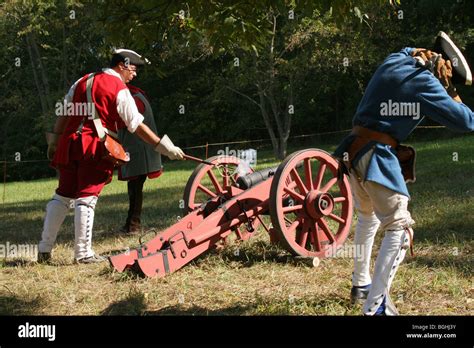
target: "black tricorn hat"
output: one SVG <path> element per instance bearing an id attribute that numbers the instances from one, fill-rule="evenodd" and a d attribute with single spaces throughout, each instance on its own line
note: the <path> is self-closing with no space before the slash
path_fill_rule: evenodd
<path id="1" fill-rule="evenodd" d="M 134 51 L 127 49 L 117 49 L 113 51 L 111 67 L 116 65 L 120 62 L 124 62 L 127 66 L 128 64 L 138 66 L 142 66 L 146 64 L 150 64 L 150 62 L 145 58 L 140 55 Z"/>
<path id="2" fill-rule="evenodd" d="M 445 32 L 441 31 L 437 35 L 433 51 L 437 53 L 441 53 L 444 59 L 449 59 L 451 62 L 453 70 L 453 76 L 451 80 L 455 84 L 472 85 L 472 73 L 466 59 L 459 49 Z"/>

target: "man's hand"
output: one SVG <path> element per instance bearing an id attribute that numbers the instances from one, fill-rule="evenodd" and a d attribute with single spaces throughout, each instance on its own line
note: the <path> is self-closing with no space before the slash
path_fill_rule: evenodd
<path id="1" fill-rule="evenodd" d="M 57 149 L 57 145 L 61 134 L 49 132 L 46 132 L 46 139 L 48 144 L 47 155 L 48 160 L 52 160 Z"/>
<path id="2" fill-rule="evenodd" d="M 156 145 L 155 150 L 156 151 L 167 156 L 172 160 L 177 160 L 175 159 L 183 160 L 184 158 L 184 152 L 178 147 L 174 145 L 167 135 L 164 135 L 161 139 L 159 143 Z"/>
<path id="3" fill-rule="evenodd" d="M 48 160 L 52 160 L 57 149 L 57 144 L 50 144 L 52 145 L 48 145 L 47 156 Z"/>
<path id="4" fill-rule="evenodd" d="M 457 102 L 461 102 L 461 99 L 457 93 L 456 89 L 451 81 L 453 71 L 451 61 L 443 59 L 442 55 L 423 48 L 417 48 L 412 52 L 412 56 L 423 61 L 422 65 L 429 69 L 433 74 L 440 82 L 446 90 L 449 95 Z"/>
<path id="5" fill-rule="evenodd" d="M 438 78 L 443 86 L 447 89 L 451 84 L 452 72 L 452 68 L 451 63 L 448 59 L 447 61 L 443 59 L 441 55 L 439 55 L 435 61 L 434 64 L 433 74 Z"/>

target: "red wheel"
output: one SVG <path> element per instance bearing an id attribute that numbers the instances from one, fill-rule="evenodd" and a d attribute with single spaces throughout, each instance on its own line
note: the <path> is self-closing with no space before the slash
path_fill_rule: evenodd
<path id="1" fill-rule="evenodd" d="M 217 208 L 220 203 L 232 198 L 229 188 L 235 185 L 239 175 L 238 167 L 241 161 L 239 158 L 231 156 L 215 156 L 205 160 L 215 164 L 214 166 L 202 163 L 197 166 L 191 175 L 186 185 L 183 198 L 184 202 L 184 208 L 185 214 L 200 208 L 203 204 L 207 203 L 211 200 L 214 200 L 213 205 L 210 210 Z M 234 230 L 238 239 L 246 240 L 253 234 L 248 232 L 244 224 Z M 251 225 L 256 229 L 260 223 L 256 218 Z M 249 172 L 254 172 L 251 168 Z"/>
<path id="2" fill-rule="evenodd" d="M 326 152 L 316 149 L 307 149 L 289 155 L 279 166 L 272 183 L 270 194 L 270 212 L 272 224 L 283 247 L 294 255 L 323 258 L 332 255 L 345 242 L 351 227 L 353 208 L 351 190 L 346 175 L 342 180 L 338 180 L 338 174 L 339 162 Z"/>

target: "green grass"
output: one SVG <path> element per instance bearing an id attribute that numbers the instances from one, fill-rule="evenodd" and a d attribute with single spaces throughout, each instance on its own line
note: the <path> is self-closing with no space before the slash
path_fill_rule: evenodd
<path id="1" fill-rule="evenodd" d="M 360 315 L 360 307 L 351 307 L 349 301 L 352 260 L 348 258 L 323 259 L 319 267 L 314 269 L 294 262 L 287 252 L 276 245 L 271 245 L 265 231 L 259 231 L 257 236 L 241 244 L 230 244 L 220 253 L 210 252 L 163 279 L 144 279 L 128 273 L 115 273 L 107 264 L 93 265 L 73 265 L 73 216 L 71 211 L 60 232 L 54 252 L 52 265 L 39 265 L 28 260 L 7 258 L 0 261 L 0 314 L 90 315 L 155 315 L 195 314 L 216 315 L 230 314 L 243 315 Z M 474 172 L 474 136 L 467 135 L 457 138 L 415 143 L 418 152 L 417 163 L 417 183 L 409 187 L 412 196 L 410 207 L 415 222 L 415 257 L 407 257 L 398 272 L 393 284 L 391 293 L 401 314 L 421 315 L 473 314 L 473 292 Z M 0 244 L 36 244 L 40 236 L 45 207 L 57 184 L 55 179 L 8 183 L 0 221 Z M 162 178 L 146 181 L 144 209 L 142 219 L 145 227 L 161 230 L 173 224 L 181 214 L 180 203 L 186 182 L 195 165 L 191 162 L 168 162 Z M 125 182 L 114 181 L 105 188 L 97 206 L 94 230 L 94 249 L 100 253 L 109 253 L 138 245 L 137 237 L 120 235 L 117 231 L 124 222 L 128 205 Z M 259 168 L 278 164 L 269 151 L 258 151 Z M 331 151 L 335 146 L 313 145 Z M 378 233 L 376 245 L 380 244 L 382 233 Z M 453 161 L 453 152 L 458 153 L 458 161 Z M 352 232 L 346 243 L 352 243 Z"/>

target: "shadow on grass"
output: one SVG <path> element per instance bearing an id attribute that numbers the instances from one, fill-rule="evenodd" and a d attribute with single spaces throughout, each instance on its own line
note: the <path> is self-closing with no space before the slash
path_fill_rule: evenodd
<path id="1" fill-rule="evenodd" d="M 257 263 L 268 262 L 280 264 L 288 264 L 296 266 L 301 266 L 305 264 L 296 259 L 288 252 L 276 245 L 272 244 L 268 241 L 256 241 L 251 246 L 245 245 L 238 246 L 237 249 L 233 249 L 227 248 L 220 252 L 214 251 L 212 253 L 219 253 L 222 258 L 227 262 L 237 262 L 241 263 L 243 267 L 250 267 Z"/>
<path id="2" fill-rule="evenodd" d="M 412 265 L 416 267 L 426 267 L 433 268 L 437 270 L 443 269 L 450 272 L 454 269 L 459 274 L 463 277 L 466 277 L 467 279 L 471 278 L 474 271 L 474 263 L 472 258 L 473 257 L 466 253 L 466 255 L 451 256 L 441 255 L 434 255 L 432 254 L 429 256 L 424 255 L 420 256 L 415 255 L 415 257 L 406 259 L 405 263 Z"/>
<path id="3" fill-rule="evenodd" d="M 144 294 L 138 291 L 131 291 L 127 296 L 127 297 L 122 300 L 117 301 L 111 304 L 100 313 L 100 314 L 105 316 L 110 315 L 141 315 L 145 314 L 146 304 L 145 298 Z"/>
<path id="4" fill-rule="evenodd" d="M 3 267 L 28 267 L 37 265 L 37 262 L 35 261 L 19 258 L 16 258 L 10 260 L 6 259 L 1 262 L 0 261 L 0 266 Z"/>
<path id="5" fill-rule="evenodd" d="M 153 315 L 164 316 L 169 315 L 192 316 L 235 316 L 250 315 L 281 316 L 294 315 L 296 308 L 307 308 L 308 315 L 313 315 L 319 312 L 326 312 L 328 308 L 340 307 L 346 313 L 351 312 L 349 296 L 342 298 L 336 294 L 329 294 L 318 298 L 288 299 L 258 298 L 249 303 L 239 303 L 227 307 L 215 309 L 210 309 L 195 305 L 189 306 L 185 306 L 181 304 L 166 307 L 158 310 L 150 311 L 145 311 L 143 315 Z"/>
<path id="6" fill-rule="evenodd" d="M 250 314 L 249 313 L 253 307 L 252 305 L 236 305 L 220 309 L 210 310 L 206 308 L 198 306 L 185 307 L 182 305 L 178 305 L 170 306 L 154 311 L 148 311 L 144 312 L 145 315 L 149 315 L 164 316 L 168 315 L 171 316 L 177 315 L 186 316 L 214 316 L 229 315 L 229 316 Z"/>
<path id="7" fill-rule="evenodd" d="M 6 218 L 0 219 L 0 243 L 8 242 L 13 243 L 38 243 L 43 225 L 45 207 L 48 201 L 42 202 L 31 202 L 8 204 L 3 205 L 2 212 Z M 95 212 L 93 242 L 99 242 L 120 236 L 119 231 L 126 219 L 128 206 L 128 195 L 125 193 L 100 196 Z M 179 201 L 182 197 L 182 190 L 175 188 L 161 188 L 156 191 L 144 193 L 144 204 L 142 216 L 145 226 L 152 225 L 160 230 L 169 226 L 170 222 L 182 213 L 179 207 Z M 58 235 L 57 243 L 70 242 L 73 238 L 74 231 L 73 222 L 74 212 L 71 208 Z"/>
<path id="8" fill-rule="evenodd" d="M 0 294 L 0 315 L 37 315 L 39 309 L 43 307 L 43 302 L 39 296 L 38 296 L 31 300 L 27 300 L 20 298 L 13 294 Z"/>

